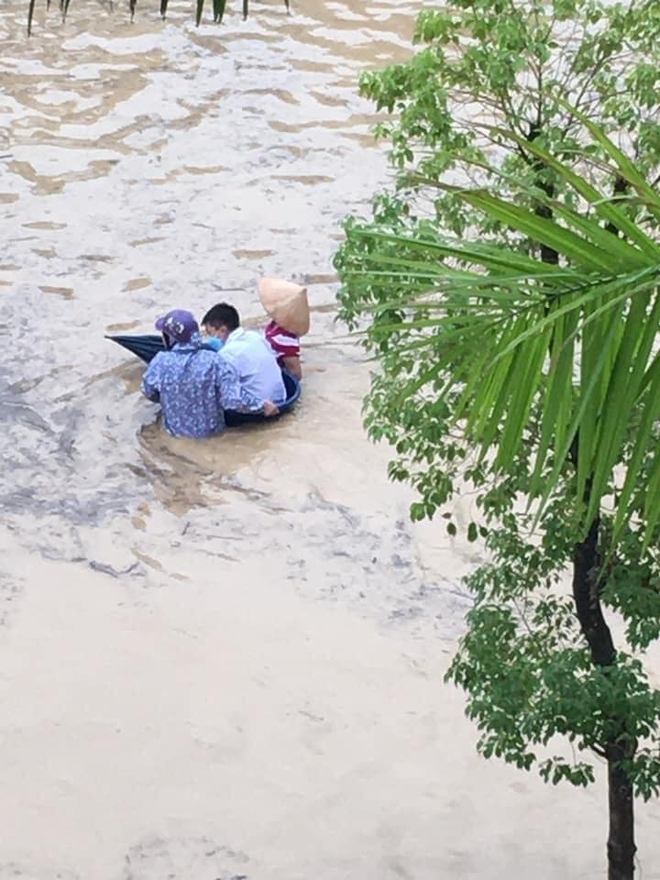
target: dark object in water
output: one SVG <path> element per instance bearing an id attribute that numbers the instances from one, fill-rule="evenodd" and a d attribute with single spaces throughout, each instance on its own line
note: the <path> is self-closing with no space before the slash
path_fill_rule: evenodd
<path id="1" fill-rule="evenodd" d="M 165 350 L 165 347 L 161 335 L 153 334 L 151 335 L 117 335 L 104 337 L 119 344 L 148 364 L 158 353 Z"/>
<path id="2" fill-rule="evenodd" d="M 147 335 L 108 335 L 104 338 L 112 340 L 137 356 L 146 363 L 150 362 L 158 353 L 165 350 L 161 335 L 153 334 Z M 287 396 L 285 402 L 278 405 L 280 415 L 285 413 L 292 409 L 300 396 L 301 390 L 299 381 L 283 370 L 282 374 Z M 225 409 L 225 421 L 228 428 L 244 424 L 259 423 L 272 420 L 260 413 L 244 413 Z"/>

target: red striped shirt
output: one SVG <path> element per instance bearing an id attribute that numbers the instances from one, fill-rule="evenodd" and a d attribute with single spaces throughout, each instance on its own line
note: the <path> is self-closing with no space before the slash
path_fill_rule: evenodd
<path id="1" fill-rule="evenodd" d="M 301 349 L 299 337 L 285 330 L 271 320 L 265 329 L 264 334 L 266 339 L 270 345 L 277 358 L 280 365 L 283 358 L 295 357 L 299 357 Z"/>

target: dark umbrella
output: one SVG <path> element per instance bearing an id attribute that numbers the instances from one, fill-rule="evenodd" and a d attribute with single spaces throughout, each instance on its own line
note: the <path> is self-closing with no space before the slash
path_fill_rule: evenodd
<path id="1" fill-rule="evenodd" d="M 151 335 L 109 335 L 105 337 L 117 343 L 147 363 L 148 363 L 160 352 L 166 350 L 161 335 L 150 334 Z"/>

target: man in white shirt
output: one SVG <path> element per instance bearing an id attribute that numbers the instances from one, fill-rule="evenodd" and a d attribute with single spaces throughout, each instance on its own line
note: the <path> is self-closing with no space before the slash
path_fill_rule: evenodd
<path id="1" fill-rule="evenodd" d="M 239 314 L 234 307 L 226 303 L 219 303 L 211 308 L 205 315 L 202 321 L 203 328 L 209 337 L 216 338 L 223 342 L 219 355 L 233 365 L 238 373 L 241 385 L 247 392 L 261 399 L 272 401 L 276 404 L 283 403 L 287 397 L 280 367 L 270 346 L 262 334 L 241 328 Z"/>

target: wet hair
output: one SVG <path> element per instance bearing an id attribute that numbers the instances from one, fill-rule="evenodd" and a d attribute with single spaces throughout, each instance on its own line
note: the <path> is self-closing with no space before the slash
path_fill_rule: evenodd
<path id="1" fill-rule="evenodd" d="M 205 314 L 201 322 L 203 326 L 209 326 L 215 329 L 226 326 L 230 332 L 236 329 L 240 326 L 240 318 L 238 312 L 232 305 L 223 302 L 215 305 Z"/>

